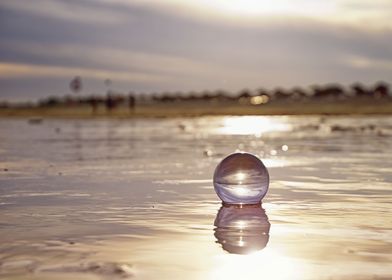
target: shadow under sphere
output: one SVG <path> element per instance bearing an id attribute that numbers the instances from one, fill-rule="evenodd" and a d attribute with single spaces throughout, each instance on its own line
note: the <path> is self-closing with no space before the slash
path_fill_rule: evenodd
<path id="1" fill-rule="evenodd" d="M 236 205 L 231 205 L 227 206 L 223 205 L 218 212 L 214 224 L 214 235 L 217 239 L 217 243 L 221 244 L 223 249 L 229 253 L 238 254 L 248 254 L 252 252 L 261 250 L 266 247 L 269 240 L 270 223 L 264 209 L 259 205 L 240 206 Z"/>

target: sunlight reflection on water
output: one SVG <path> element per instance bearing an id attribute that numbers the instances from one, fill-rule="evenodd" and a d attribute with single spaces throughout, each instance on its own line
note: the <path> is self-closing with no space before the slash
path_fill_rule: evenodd
<path id="1" fill-rule="evenodd" d="M 259 277 L 273 279 L 353 279 L 392 278 L 390 246 L 392 239 L 391 200 L 392 167 L 389 162 L 392 155 L 392 117 L 206 117 L 189 119 L 81 120 L 45 120 L 39 125 L 29 125 L 26 120 L 0 120 L 0 237 L 0 279 L 26 278 L 37 279 L 69 278 L 73 276 L 80 279 L 153 279 L 253 279 Z M 222 207 L 212 187 L 212 171 L 224 156 L 239 149 L 259 155 L 269 170 L 271 179 L 269 192 L 262 202 L 267 215 L 254 213 L 234 213 Z M 229 254 L 229 250 L 237 253 L 244 247 L 247 255 Z M 132 273 L 121 272 L 124 266 Z"/>
<path id="2" fill-rule="evenodd" d="M 275 118 L 259 116 L 242 116 L 240 117 L 224 117 L 222 121 L 222 126 L 217 129 L 217 133 L 221 134 L 234 135 L 254 135 L 259 138 L 263 133 L 279 131 L 280 132 L 290 131 L 291 126 L 287 118 Z"/>
<path id="3" fill-rule="evenodd" d="M 248 255 L 245 256 L 241 255 L 230 256 L 226 255 L 220 256 L 217 265 L 211 272 L 208 279 L 227 279 L 231 280 L 238 279 L 252 279 L 256 277 L 278 280 L 298 280 L 303 279 L 306 275 L 304 269 L 304 264 L 299 260 L 287 257 L 279 251 L 267 248 L 265 250 Z"/>

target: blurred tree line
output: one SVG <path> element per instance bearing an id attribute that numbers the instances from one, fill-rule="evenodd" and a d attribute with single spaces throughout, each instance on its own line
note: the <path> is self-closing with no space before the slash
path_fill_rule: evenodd
<path id="1" fill-rule="evenodd" d="M 245 89 L 238 92 L 233 92 L 222 90 L 195 92 L 172 92 L 150 93 L 138 93 L 130 92 L 127 94 L 111 90 L 107 90 L 106 95 L 99 94 L 81 95 L 82 83 L 80 77 L 76 77 L 70 82 L 70 87 L 74 94 L 61 97 L 51 96 L 41 100 L 36 104 L 40 107 L 86 105 L 92 106 L 93 112 L 99 106 L 105 106 L 109 111 L 114 109 L 119 106 L 128 106 L 131 110 L 138 104 L 161 104 L 187 102 L 205 102 L 218 104 L 228 102 L 246 105 L 261 105 L 273 102 L 290 102 L 331 101 L 354 100 L 358 99 L 375 100 L 392 100 L 392 94 L 388 83 L 380 81 L 370 87 L 360 83 L 355 83 L 349 86 L 343 86 L 339 84 L 314 85 L 307 88 L 295 87 L 290 89 L 276 88 L 271 90 L 260 88 L 255 90 Z M 7 102 L 0 102 L 0 107 L 6 107 L 10 106 Z M 31 103 L 26 103 L 25 106 L 35 106 Z M 16 106 L 23 106 L 22 103 Z M 110 83 L 105 81 L 105 85 Z"/>

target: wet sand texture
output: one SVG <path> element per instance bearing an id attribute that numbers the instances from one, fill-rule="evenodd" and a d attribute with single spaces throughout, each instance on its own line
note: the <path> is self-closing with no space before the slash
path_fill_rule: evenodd
<path id="1" fill-rule="evenodd" d="M 280 280 L 333 279 L 391 279 L 392 209 L 392 124 L 392 117 L 263 117 L 214 117 L 158 119 L 51 120 L 29 123 L 27 119 L 0 119 L 0 279 L 276 279 Z M 270 173 L 270 188 L 260 208 L 245 210 L 223 208 L 212 186 L 213 171 L 222 158 L 238 149 L 254 153 L 262 158 Z"/>

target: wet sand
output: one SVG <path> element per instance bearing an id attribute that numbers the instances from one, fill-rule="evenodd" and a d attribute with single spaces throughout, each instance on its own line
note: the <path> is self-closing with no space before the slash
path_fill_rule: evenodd
<path id="1" fill-rule="evenodd" d="M 45 119 L 41 122 L 30 122 L 26 119 L 0 119 L 0 279 L 258 279 L 391 279 L 392 214 L 392 116 L 342 117 L 295 116 L 277 117 L 258 116 L 238 117 L 210 117 L 197 118 L 145 119 L 113 119 L 67 120 Z M 260 156 L 269 170 L 271 178 L 270 189 L 261 207 L 241 209 L 222 207 L 212 187 L 212 173 L 222 157 L 238 149 L 251 152 Z"/>

